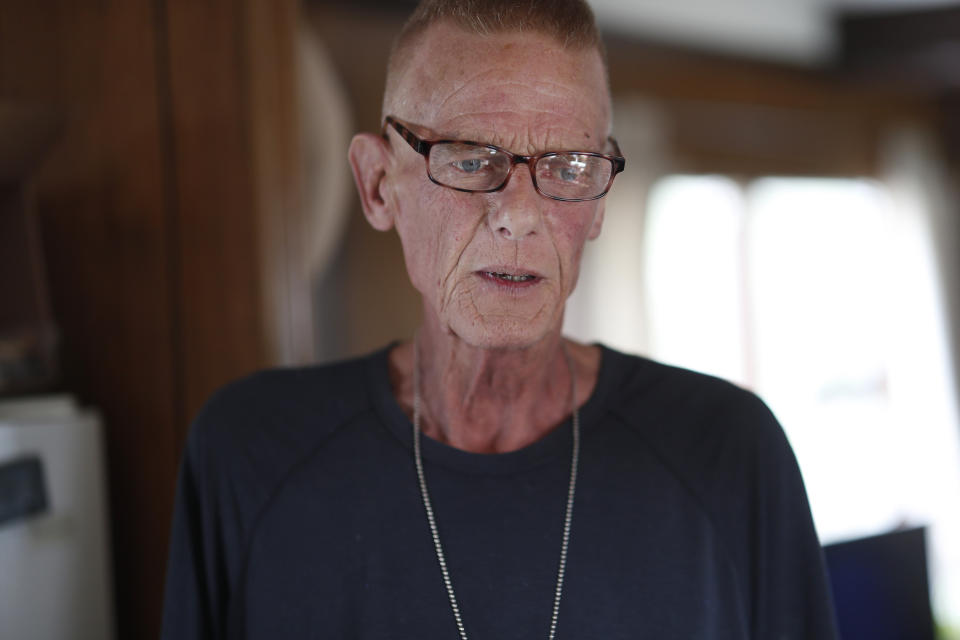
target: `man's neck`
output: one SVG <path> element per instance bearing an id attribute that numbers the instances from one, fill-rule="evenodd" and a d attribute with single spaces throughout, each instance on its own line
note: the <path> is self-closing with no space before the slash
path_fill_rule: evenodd
<path id="1" fill-rule="evenodd" d="M 499 453 L 520 449 L 542 438 L 570 416 L 572 408 L 570 365 L 577 380 L 577 407 L 586 401 L 595 386 L 600 357 L 599 349 L 566 341 L 557 333 L 523 349 L 487 349 L 470 346 L 451 334 L 426 328 L 420 330 L 416 346 L 413 342 L 399 345 L 390 353 L 391 379 L 395 396 L 403 409 L 412 417 L 414 390 L 414 349 L 419 348 L 419 359 L 421 410 L 420 427 L 425 435 L 459 449 L 480 453 Z M 564 350 L 564 345 L 571 356 L 569 367 Z"/>

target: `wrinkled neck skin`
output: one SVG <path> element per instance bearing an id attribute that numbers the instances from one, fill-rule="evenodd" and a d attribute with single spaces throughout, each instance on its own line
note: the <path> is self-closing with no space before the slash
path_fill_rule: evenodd
<path id="1" fill-rule="evenodd" d="M 601 357 L 599 347 L 580 344 L 563 338 L 558 330 L 525 348 L 495 349 L 474 347 L 432 322 L 428 319 L 418 333 L 421 408 L 420 425 L 423 434 L 455 448 L 476 453 L 503 453 L 523 448 L 542 438 L 570 417 L 574 400 L 571 396 L 571 372 L 563 350 L 566 345 L 577 380 L 575 405 L 580 406 L 589 398 L 595 385 Z M 406 414 L 412 419 L 414 391 L 414 341 L 396 346 L 390 354 L 390 373 L 394 394 Z"/>

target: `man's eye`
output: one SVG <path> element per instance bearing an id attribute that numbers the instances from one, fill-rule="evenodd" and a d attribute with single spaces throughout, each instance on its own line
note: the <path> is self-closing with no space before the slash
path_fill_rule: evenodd
<path id="1" fill-rule="evenodd" d="M 582 169 L 575 167 L 561 167 L 558 172 L 561 180 L 569 182 L 574 182 L 582 175 Z"/>
<path id="2" fill-rule="evenodd" d="M 475 173 L 483 169 L 486 165 L 487 161 L 477 158 L 471 158 L 467 159 L 459 160 L 453 163 L 455 167 L 467 173 Z"/>

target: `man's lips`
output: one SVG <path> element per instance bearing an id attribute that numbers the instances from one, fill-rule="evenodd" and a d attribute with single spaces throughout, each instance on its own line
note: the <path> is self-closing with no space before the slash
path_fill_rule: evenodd
<path id="1" fill-rule="evenodd" d="M 534 284 L 543 279 L 542 275 L 534 271 L 528 271 L 522 268 L 494 266 L 492 267 L 485 267 L 476 271 L 479 276 L 487 280 L 500 284 L 517 286 Z"/>

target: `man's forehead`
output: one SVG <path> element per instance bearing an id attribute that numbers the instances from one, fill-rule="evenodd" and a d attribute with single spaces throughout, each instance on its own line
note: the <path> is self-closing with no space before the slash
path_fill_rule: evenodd
<path id="1" fill-rule="evenodd" d="M 568 139 L 580 128 L 588 140 L 605 137 L 609 116 L 609 101 L 605 72 L 599 52 L 594 49 L 568 50 L 549 36 L 537 33 L 508 32 L 486 35 L 469 33 L 452 24 L 440 23 L 431 26 L 411 45 L 400 68 L 394 104 L 388 105 L 394 114 L 413 122 L 446 129 L 435 133 L 450 135 L 487 134 L 483 141 L 498 142 L 489 138 L 504 117 L 536 126 L 544 136 L 548 130 L 565 131 Z"/>

